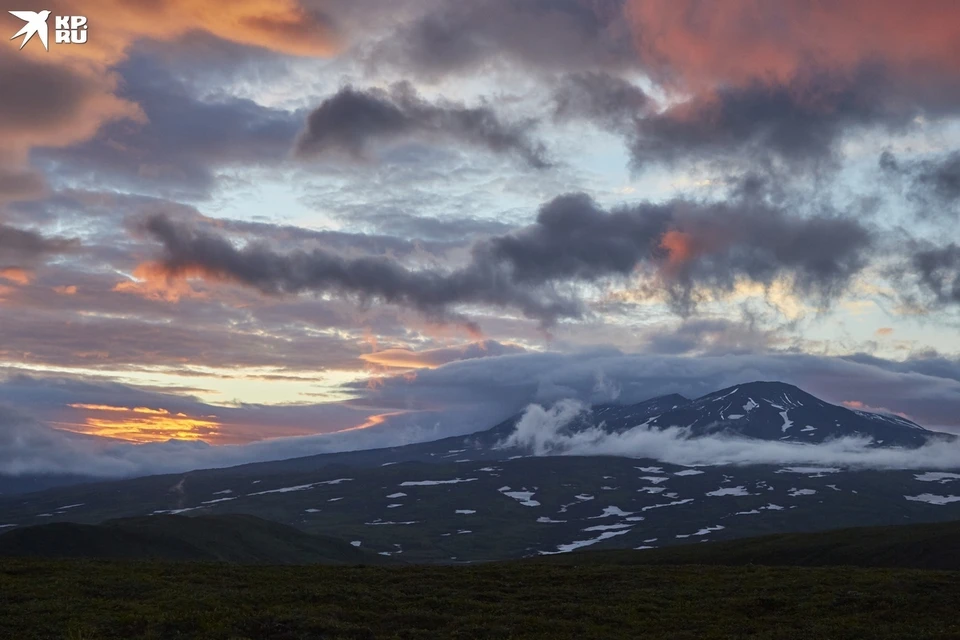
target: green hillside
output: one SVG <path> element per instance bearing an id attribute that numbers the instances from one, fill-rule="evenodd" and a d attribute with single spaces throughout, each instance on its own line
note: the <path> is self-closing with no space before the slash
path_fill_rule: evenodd
<path id="1" fill-rule="evenodd" d="M 662 549 L 591 551 L 539 558 L 535 561 L 568 564 L 635 565 L 726 565 L 731 566 L 752 565 L 821 567 L 844 566 L 960 570 L 960 522 L 854 528 L 808 533 L 782 534 L 720 542 L 682 545 Z"/>
<path id="2" fill-rule="evenodd" d="M 320 640 L 426 639 L 445 638 L 496 640 L 633 639 L 656 640 L 743 639 L 918 640 L 960 637 L 960 574 L 949 572 L 844 568 L 819 569 L 771 567 L 566 566 L 518 562 L 462 567 L 412 566 L 405 567 L 249 566 L 224 564 L 63 561 L 10 559 L 0 562 L 0 626 L 4 638 L 31 640 Z"/>
<path id="3" fill-rule="evenodd" d="M 375 554 L 353 547 L 347 542 L 333 537 L 309 534 L 292 527 L 245 515 L 204 516 L 194 517 L 163 515 L 114 520 L 98 525 L 55 523 L 17 529 L 0 536 L 0 556 L 21 557 L 178 560 L 183 561 L 213 561 L 252 564 L 361 564 L 382 563 L 385 559 Z"/>

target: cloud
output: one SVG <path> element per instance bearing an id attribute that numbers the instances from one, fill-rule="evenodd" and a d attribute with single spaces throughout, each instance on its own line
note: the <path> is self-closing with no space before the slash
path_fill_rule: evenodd
<path id="1" fill-rule="evenodd" d="M 0 154 L 0 165 L 7 164 L 6 172 L 26 172 L 20 165 L 26 162 L 26 155 L 31 147 L 63 147 L 90 138 L 104 122 L 116 119 L 142 120 L 142 114 L 136 105 L 115 95 L 118 79 L 116 74 L 109 72 L 92 74 L 81 68 L 34 58 L 3 46 L 0 50 L 0 84 L 6 87 L 17 87 L 16 91 L 9 91 L 0 105 L 0 136 L 4 141 L 4 150 Z"/>
<path id="2" fill-rule="evenodd" d="M 954 63 L 958 54 L 957 41 L 960 31 L 957 19 L 960 8 L 949 0 L 929 0 L 921 12 L 896 0 L 840 0 L 827 7 L 796 0 L 768 4 L 739 0 L 717 4 L 686 0 L 664 3 L 629 0 L 626 12 L 635 33 L 638 50 L 646 65 L 663 81 L 694 88 L 704 85 L 745 84 L 764 77 L 776 82 L 788 81 L 812 67 L 852 72 L 874 59 L 889 67 L 902 79 L 926 83 L 957 72 Z"/>
<path id="3" fill-rule="evenodd" d="M 733 321 L 723 318 L 689 318 L 676 325 L 657 327 L 643 331 L 644 353 L 671 355 L 758 353 L 764 352 L 777 345 L 781 340 L 774 330 L 760 329 L 753 318 L 747 317 L 744 322 Z"/>
<path id="4" fill-rule="evenodd" d="M 751 165 L 763 168 L 776 167 L 783 162 L 814 164 L 832 156 L 837 141 L 844 136 L 873 125 L 881 125 L 891 130 L 904 131 L 921 111 L 918 105 L 903 102 L 888 95 L 887 80 L 883 69 L 866 68 L 849 77 L 835 78 L 830 70 L 813 71 L 778 84 L 759 78 L 743 85 L 723 86 L 698 94 L 665 110 L 637 120 L 629 144 L 635 166 L 642 167 L 655 162 L 674 164 L 692 159 L 722 162 L 739 158 Z"/>
<path id="5" fill-rule="evenodd" d="M 820 213 L 806 217 L 794 216 L 760 203 L 705 204 L 678 200 L 664 204 L 643 203 L 606 212 L 584 194 L 565 194 L 541 206 L 535 224 L 475 243 L 468 264 L 448 271 L 435 268 L 412 269 L 393 259 L 381 256 L 346 258 L 325 249 L 280 253 L 261 242 L 238 248 L 227 239 L 156 215 L 147 221 L 144 228 L 164 245 L 163 268 L 170 277 L 197 277 L 238 282 L 270 294 L 330 293 L 410 307 L 435 320 L 467 322 L 458 305 L 482 305 L 517 310 L 548 325 L 560 318 L 582 317 L 584 304 L 568 286 L 577 282 L 592 283 L 618 277 L 622 282 L 641 269 L 653 273 L 653 290 L 665 292 L 674 310 L 689 316 L 705 289 L 722 294 L 731 292 L 742 278 L 768 287 L 783 277 L 797 295 L 809 297 L 824 307 L 843 292 L 851 279 L 865 266 L 872 239 L 870 232 L 856 221 Z"/>
<path id="6" fill-rule="evenodd" d="M 941 247 L 920 249 L 913 253 L 910 261 L 913 272 L 917 280 L 917 284 L 921 291 L 928 296 L 929 302 L 942 306 L 960 304 L 960 247 L 955 242 Z"/>
<path id="7" fill-rule="evenodd" d="M 526 350 L 517 345 L 503 344 L 494 340 L 486 340 L 469 344 L 416 351 L 396 348 L 382 350 L 359 356 L 362 360 L 369 363 L 391 368 L 417 369 L 422 368 L 436 368 L 451 362 L 477 358 L 495 357 L 512 353 L 521 353 Z"/>
<path id="8" fill-rule="evenodd" d="M 49 256 L 65 253 L 77 248 L 77 242 L 71 239 L 52 237 L 48 237 L 34 231 L 15 227 L 0 223 L 0 268 L 25 267 L 31 266 L 40 260 Z"/>
<path id="9" fill-rule="evenodd" d="M 84 15 L 89 19 L 90 37 L 82 48 L 51 45 L 49 53 L 35 42 L 19 51 L 17 43 L 4 40 L 0 45 L 0 86 L 13 87 L 0 106 L 0 134 L 6 147 L 0 155 L 0 175 L 28 173 L 28 153 L 33 149 L 49 147 L 62 148 L 91 138 L 105 123 L 117 121 L 147 122 L 137 103 L 118 95 L 121 80 L 112 68 L 125 59 L 132 45 L 143 38 L 170 41 L 192 32 L 204 32 L 238 44 L 269 49 L 291 55 L 328 56 L 340 47 L 338 36 L 323 15 L 307 9 L 296 0 L 241 0 L 225 6 L 209 1 L 167 0 L 145 3 L 130 3 L 119 0 L 58 0 L 48 5 L 54 15 Z M 4 12 L 0 19 L 2 31 L 16 32 L 18 20 Z M 20 199 L 42 194 L 41 189 L 33 188 L 17 194 Z"/>
<path id="10" fill-rule="evenodd" d="M 32 419 L 5 412 L 0 423 L 0 473 L 91 473 L 103 477 L 172 472 L 339 451 L 395 446 L 486 430 L 534 404 L 551 409 L 530 407 L 519 434 L 545 451 L 598 455 L 638 455 L 687 464 L 725 460 L 735 464 L 800 462 L 891 468 L 960 466 L 955 444 L 939 444 L 907 453 L 865 449 L 863 441 L 847 440 L 810 448 L 723 438 L 688 440 L 681 430 L 631 432 L 617 436 L 585 433 L 570 439 L 557 418 L 575 414 L 576 406 L 615 401 L 628 404 L 671 393 L 697 397 L 733 385 L 758 380 L 780 380 L 798 386 L 832 403 L 861 402 L 865 406 L 885 407 L 935 429 L 960 431 L 960 365 L 942 358 L 896 362 L 865 356 L 834 358 L 803 355 L 736 355 L 685 357 L 623 353 L 609 348 L 571 353 L 517 353 L 458 361 L 432 369 L 420 369 L 415 377 L 400 375 L 383 379 L 374 389 L 361 383 L 346 386 L 358 399 L 347 403 L 267 407 L 252 405 L 213 407 L 187 397 L 92 380 L 10 377 L 0 385 L 0 406 L 16 403 L 22 412 L 36 415 Z M 215 416 L 221 434 L 239 442 L 268 438 L 256 443 L 209 446 L 199 442 L 170 442 L 139 445 L 78 435 L 50 428 L 61 423 L 75 431 L 89 413 L 70 404 L 161 409 L 190 416 Z M 317 433 L 373 423 L 370 428 L 340 433 Z"/>
<path id="11" fill-rule="evenodd" d="M 914 160 L 901 160 L 888 150 L 882 153 L 879 162 L 881 168 L 886 174 L 906 178 L 908 182 L 907 195 L 923 207 L 921 212 L 924 217 L 939 217 L 945 214 L 951 214 L 954 218 L 958 210 L 954 207 L 960 200 L 960 152 L 947 153 L 933 158 Z"/>
<path id="12" fill-rule="evenodd" d="M 426 10 L 411 20 L 405 21 L 388 36 L 374 46 L 369 54 L 370 64 L 394 66 L 406 72 L 433 79 L 456 73 L 470 72 L 507 62 L 535 70 L 598 69 L 629 66 L 636 59 L 628 29 L 622 19 L 623 0 L 486 0 L 482 2 L 463 2 L 446 0 L 425 6 Z"/>
<path id="13" fill-rule="evenodd" d="M 151 58 L 136 55 L 116 66 L 116 72 L 124 80 L 117 94 L 125 101 L 139 105 L 144 117 L 140 122 L 117 121 L 106 124 L 87 136 L 88 140 L 65 149 L 53 149 L 34 154 L 37 160 L 56 166 L 55 174 L 58 179 L 96 184 L 100 190 L 106 185 L 134 192 L 184 198 L 208 198 L 215 187 L 218 173 L 238 165 L 253 167 L 277 166 L 285 160 L 301 126 L 303 114 L 262 106 L 251 100 L 222 95 L 201 99 L 185 84 Z"/>
<path id="14" fill-rule="evenodd" d="M 560 455 L 594 456 L 609 455 L 654 459 L 661 462 L 682 465 L 771 465 L 804 464 L 850 468 L 893 469 L 928 469 L 957 468 L 960 464 L 960 443 L 937 441 L 916 449 L 885 449 L 871 446 L 871 440 L 864 438 L 844 438 L 817 444 L 790 443 L 757 440 L 734 436 L 713 435 L 693 438 L 687 428 L 673 427 L 663 429 L 638 427 L 619 433 L 609 433 L 598 427 L 583 429 L 570 429 L 571 423 L 590 408 L 574 401 L 562 401 L 547 409 L 537 404 L 527 407 L 513 432 L 501 442 L 501 446 L 526 448 L 537 456 Z"/>
<path id="15" fill-rule="evenodd" d="M 409 83 L 399 83 L 388 90 L 374 89 L 363 91 L 347 86 L 325 101 L 307 117 L 307 123 L 296 144 L 296 154 L 302 158 L 318 157 L 331 154 L 344 156 L 354 160 L 370 160 L 375 145 L 405 140 L 447 141 L 485 148 L 492 152 L 516 155 L 532 167 L 541 169 L 549 166 L 543 146 L 529 140 L 526 133 L 531 123 L 504 124 L 489 106 L 469 107 L 451 102 L 428 103 L 419 96 Z"/>
<path id="16" fill-rule="evenodd" d="M 561 79 L 553 97 L 554 103 L 554 117 L 561 121 L 583 119 L 603 124 L 607 128 L 629 132 L 631 128 L 637 126 L 637 121 L 656 106 L 650 97 L 640 88 L 623 78 L 603 72 L 594 71 L 569 74 Z"/>
<path id="17" fill-rule="evenodd" d="M 143 444 L 133 444 L 58 430 L 0 406 L 0 475 L 73 474 L 112 478 L 182 472 L 195 469 L 220 468 L 253 462 L 293 458 L 302 456 L 369 448 L 389 443 L 396 446 L 432 437 L 430 431 L 418 428 L 396 429 L 390 433 L 355 431 L 341 434 L 279 438 L 245 445 L 224 445 L 212 446 L 200 441 L 173 440 Z"/>
<path id="18" fill-rule="evenodd" d="M 750 167 L 777 170 L 785 165 L 815 167 L 836 157 L 838 142 L 854 132 L 877 126 L 893 131 L 905 132 L 919 115 L 933 121 L 960 113 L 960 91 L 953 90 L 958 80 L 958 8 L 948 0 L 932 0 L 921 13 L 893 0 L 841 0 L 828 9 L 798 0 L 759 5 L 751 0 L 714 3 L 685 0 L 667 3 L 626 0 L 625 17 L 633 32 L 638 65 L 667 99 L 666 108 L 634 118 L 632 130 L 625 132 L 636 168 L 645 168 L 651 163 L 712 162 L 727 170 L 731 161 Z M 629 111 L 633 95 L 624 92 L 605 111 Z M 594 116 L 602 124 L 624 132 L 624 117 L 612 121 L 602 112 Z"/>
<path id="19" fill-rule="evenodd" d="M 338 51 L 342 45 L 334 27 L 322 13 L 310 10 L 300 0 L 239 0 L 226 6 L 211 0 L 160 0 L 149 3 L 130 3 L 123 0 L 53 0 L 48 6 L 54 15 L 85 15 L 91 28 L 88 42 L 82 47 L 73 47 L 70 53 L 51 45 L 50 56 L 81 58 L 109 64 L 123 58 L 130 46 L 139 39 L 170 41 L 194 31 L 205 32 L 227 41 L 276 51 L 291 55 L 326 57 Z"/>
<path id="20" fill-rule="evenodd" d="M 438 397 L 461 418 L 482 410 L 491 416 L 517 413 L 531 403 L 550 405 L 569 398 L 589 405 L 615 400 L 628 405 L 673 392 L 692 399 L 731 386 L 759 380 L 776 380 L 795 385 L 828 402 L 860 401 L 869 406 L 882 406 L 907 415 L 927 428 L 960 431 L 960 365 L 948 359 L 914 359 L 901 362 L 866 356 L 835 358 L 798 354 L 734 354 L 687 356 L 628 353 L 608 348 L 562 353 L 552 352 L 517 354 L 452 363 L 437 369 L 419 371 L 415 380 L 386 377 L 376 389 L 356 389 L 363 394 L 367 405 L 385 409 L 436 407 Z"/>

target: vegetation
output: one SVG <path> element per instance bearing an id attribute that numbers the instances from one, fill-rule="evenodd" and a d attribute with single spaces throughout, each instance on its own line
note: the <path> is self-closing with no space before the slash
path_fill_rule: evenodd
<path id="1" fill-rule="evenodd" d="M 636 565 L 687 565 L 694 564 L 735 566 L 748 564 L 778 566 L 845 566 L 960 570 L 960 522 L 853 528 L 821 532 L 784 534 L 703 544 L 693 544 L 639 551 L 624 550 L 594 551 L 538 558 L 533 561 L 567 564 Z"/>
<path id="2" fill-rule="evenodd" d="M 246 515 L 203 516 L 192 517 L 167 515 L 115 520 L 96 525 L 57 523 L 17 529 L 0 536 L 0 556 L 61 558 L 154 559 L 192 561 L 218 561 L 254 564 L 372 564 L 385 562 L 385 558 L 353 547 L 348 542 L 332 537 L 309 534 L 292 527 Z"/>
<path id="3" fill-rule="evenodd" d="M 404 638 L 643 638 L 647 639 L 752 638 L 803 639 L 904 638 L 916 639 L 958 637 L 960 616 L 955 604 L 960 594 L 960 575 L 954 573 L 852 568 L 817 569 L 756 567 L 668 567 L 591 565 L 569 566 L 518 562 L 458 567 L 271 567 L 216 564 L 66 561 L 9 559 L 0 561 L 0 624 L 4 637 L 22 639 L 118 640 L 195 638 L 213 640 L 258 640 Z"/>

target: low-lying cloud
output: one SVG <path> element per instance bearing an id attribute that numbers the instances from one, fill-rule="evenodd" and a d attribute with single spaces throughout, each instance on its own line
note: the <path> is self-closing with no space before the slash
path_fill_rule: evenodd
<path id="1" fill-rule="evenodd" d="M 916 449 L 882 448 L 873 446 L 870 438 L 842 438 L 818 444 L 792 443 L 751 439 L 732 435 L 713 435 L 692 438 L 689 429 L 682 427 L 655 428 L 638 427 L 619 433 L 609 433 L 598 427 L 576 430 L 568 429 L 572 421 L 590 408 L 576 401 L 566 400 L 549 407 L 531 405 L 526 409 L 515 430 L 499 445 L 505 447 L 519 447 L 527 449 L 537 456 L 576 455 L 580 456 L 609 455 L 651 459 L 666 463 L 691 466 L 803 464 L 849 468 L 892 469 L 951 469 L 960 467 L 960 442 L 935 441 Z"/>

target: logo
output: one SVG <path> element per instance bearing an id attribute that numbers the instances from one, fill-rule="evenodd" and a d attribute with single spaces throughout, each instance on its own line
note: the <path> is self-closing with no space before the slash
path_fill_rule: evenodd
<path id="1" fill-rule="evenodd" d="M 23 36 L 23 40 L 20 45 L 21 50 L 36 34 L 45 48 L 49 52 L 49 32 L 47 20 L 52 13 L 48 10 L 38 12 L 28 11 L 10 11 L 8 12 L 26 23 L 10 40 Z M 83 44 L 87 42 L 87 18 L 83 16 L 55 16 L 55 44 Z"/>

